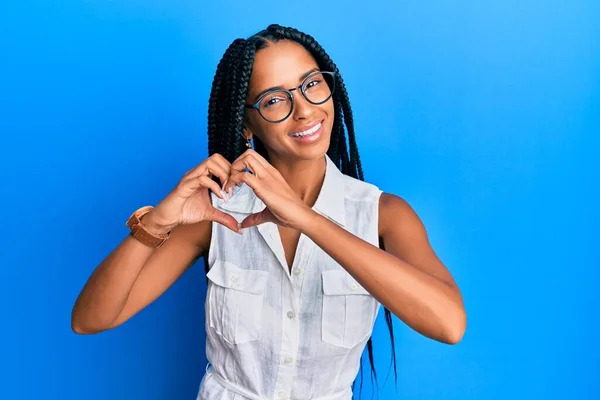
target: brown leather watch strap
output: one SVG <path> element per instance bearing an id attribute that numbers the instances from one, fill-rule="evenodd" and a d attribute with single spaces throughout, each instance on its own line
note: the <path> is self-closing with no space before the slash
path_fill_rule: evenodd
<path id="1" fill-rule="evenodd" d="M 161 247 L 170 236 L 170 232 L 163 234 L 155 234 L 148 231 L 141 221 L 141 218 L 146 214 L 152 210 L 153 206 L 144 206 L 133 212 L 128 220 L 126 224 L 131 229 L 131 236 L 143 244 L 155 248 Z"/>
<path id="2" fill-rule="evenodd" d="M 154 236 L 154 235 L 148 232 L 142 224 L 137 224 L 132 226 L 131 230 L 131 234 L 135 239 L 148 246 L 155 248 L 157 248 L 164 244 L 164 243 L 168 238 L 169 233 L 163 237 Z"/>

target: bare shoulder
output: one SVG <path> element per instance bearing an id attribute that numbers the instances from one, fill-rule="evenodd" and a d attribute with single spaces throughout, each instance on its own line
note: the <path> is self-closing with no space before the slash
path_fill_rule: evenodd
<path id="1" fill-rule="evenodd" d="M 382 193 L 379 203 L 379 237 L 385 251 L 396 256 L 415 267 L 441 279 L 451 286 L 456 287 L 456 283 L 444 263 L 439 259 L 430 243 L 426 229 L 421 219 L 411 205 L 404 199 L 394 194 Z"/>
<path id="2" fill-rule="evenodd" d="M 424 229 L 422 222 L 414 209 L 406 200 L 399 196 L 394 194 L 383 192 L 379 200 L 379 235 L 382 237 L 391 231 L 411 231 L 405 233 L 417 233 Z"/>

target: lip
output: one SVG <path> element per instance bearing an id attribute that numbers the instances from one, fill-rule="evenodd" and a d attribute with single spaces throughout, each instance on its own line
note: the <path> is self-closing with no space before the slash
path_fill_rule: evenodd
<path id="1" fill-rule="evenodd" d="M 303 126 L 293 132 L 290 133 L 291 136 L 292 134 L 302 132 L 312 128 L 320 123 L 322 123 L 325 121 L 323 120 L 319 120 L 321 121 L 316 121 L 313 123 L 312 124 Z"/>
<path id="2" fill-rule="evenodd" d="M 302 128 L 299 132 L 303 131 L 312 127 L 314 127 L 320 123 L 321 125 L 317 131 L 312 134 L 308 136 L 302 137 L 295 137 L 290 134 L 289 137 L 297 143 L 308 144 L 314 143 L 320 140 L 320 139 L 323 134 L 324 130 L 324 126 L 323 124 L 324 120 L 322 120 Z"/>

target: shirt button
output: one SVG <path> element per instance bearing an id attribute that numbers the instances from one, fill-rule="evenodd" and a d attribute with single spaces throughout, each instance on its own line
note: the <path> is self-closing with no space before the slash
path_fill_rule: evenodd
<path id="1" fill-rule="evenodd" d="M 284 359 L 284 363 L 287 364 L 291 364 L 293 360 L 292 357 L 287 357 Z"/>
<path id="2" fill-rule="evenodd" d="M 350 287 L 351 287 L 352 290 L 357 290 L 358 287 L 356 283 L 352 283 Z"/>
<path id="3" fill-rule="evenodd" d="M 236 275 L 232 275 L 231 277 L 230 275 L 230 281 L 232 282 L 236 282 L 238 278 Z"/>
<path id="4" fill-rule="evenodd" d="M 284 399 L 286 395 L 286 393 L 282 391 L 278 393 L 278 397 L 281 399 Z"/>
<path id="5" fill-rule="evenodd" d="M 290 319 L 293 319 L 295 315 L 296 314 L 292 311 L 288 311 L 287 313 L 287 317 Z"/>
<path id="6" fill-rule="evenodd" d="M 295 268 L 293 272 L 294 272 L 295 275 L 300 275 L 302 271 L 300 268 Z"/>

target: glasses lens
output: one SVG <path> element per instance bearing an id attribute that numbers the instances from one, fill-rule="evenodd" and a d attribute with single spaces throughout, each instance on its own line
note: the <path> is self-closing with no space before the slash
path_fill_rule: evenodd
<path id="1" fill-rule="evenodd" d="M 333 74 L 320 72 L 310 76 L 304 83 L 303 90 L 307 99 L 312 103 L 319 104 L 328 100 L 331 96 L 335 87 L 335 83 Z"/>
<path id="2" fill-rule="evenodd" d="M 260 101 L 260 114 L 266 119 L 270 121 L 278 121 L 287 117 L 291 111 L 292 103 L 288 93 L 283 91 L 277 91 L 268 94 Z"/>

